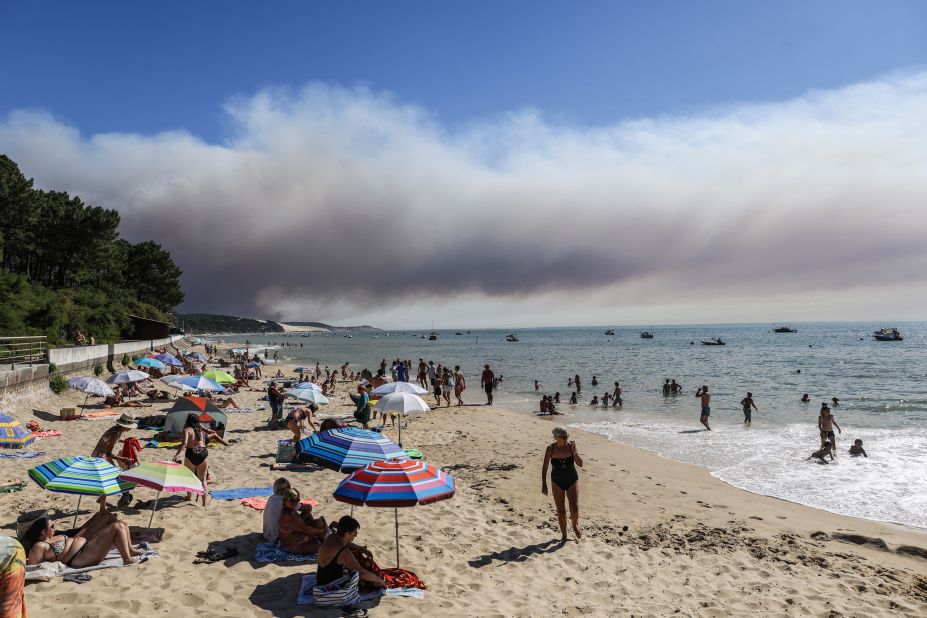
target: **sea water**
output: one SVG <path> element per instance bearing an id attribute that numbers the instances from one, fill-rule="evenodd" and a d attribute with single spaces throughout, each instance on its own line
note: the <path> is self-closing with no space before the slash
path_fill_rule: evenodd
<path id="1" fill-rule="evenodd" d="M 340 335 L 262 335 L 223 337 L 226 342 L 250 340 L 253 345 L 289 343 L 277 352 L 291 363 L 337 367 L 347 361 L 355 371 L 365 367 L 375 371 L 381 359 L 423 359 L 462 367 L 467 379 L 466 403 L 484 402 L 478 379 L 485 362 L 504 378 L 495 396 L 498 405 L 536 413 L 540 395 L 561 392 L 562 422 L 603 435 L 614 441 L 657 452 L 664 457 L 709 468 L 717 478 L 748 491 L 778 497 L 836 513 L 927 528 L 927 323 L 839 323 L 792 324 L 798 333 L 774 333 L 772 324 L 522 329 L 517 332 L 520 342 L 505 342 L 506 330 L 440 331 L 437 342 L 420 338 L 429 331 L 355 332 L 350 340 Z M 826 466 L 806 459 L 820 444 L 817 420 L 820 404 L 836 396 L 841 403 L 832 411 L 843 432 L 837 435 L 836 461 Z M 711 387 L 711 432 L 702 431 L 695 391 L 702 383 Z M 622 385 L 624 404 L 621 408 L 589 406 L 591 398 L 611 391 L 616 380 Z M 898 327 L 906 339 L 900 342 L 877 342 L 870 334 L 881 327 Z M 757 406 L 751 426 L 744 426 L 740 400 L 751 390 Z M 573 390 L 566 381 L 579 373 L 583 387 L 577 406 L 566 405 Z M 681 395 L 664 398 L 661 388 L 665 378 L 674 378 L 684 387 Z M 851 458 L 846 451 L 855 438 L 862 439 L 869 458 Z M 726 346 L 705 346 L 700 339 L 721 336 Z M 654 339 L 640 339 L 642 329 L 654 333 Z M 811 403 L 800 403 L 803 392 L 810 394 Z M 609 328 L 616 330 L 613 336 L 603 334 Z M 542 385 L 535 393 L 534 379 Z M 590 385 L 595 375 L 599 386 Z"/>

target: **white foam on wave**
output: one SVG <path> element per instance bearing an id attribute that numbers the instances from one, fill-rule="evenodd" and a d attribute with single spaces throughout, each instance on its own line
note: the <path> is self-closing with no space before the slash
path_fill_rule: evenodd
<path id="1" fill-rule="evenodd" d="M 709 432 L 667 422 L 649 420 L 620 424 L 610 421 L 575 424 L 579 428 L 603 435 L 612 440 L 655 452 L 666 458 L 710 468 L 713 476 L 736 487 L 844 515 L 927 528 L 927 481 L 922 472 L 927 466 L 927 430 L 860 429 L 838 435 L 837 460 L 827 466 L 806 459 L 817 446 L 816 427 L 805 424 L 792 424 L 768 428 L 719 425 Z M 869 458 L 848 456 L 847 450 L 855 438 L 862 439 Z"/>

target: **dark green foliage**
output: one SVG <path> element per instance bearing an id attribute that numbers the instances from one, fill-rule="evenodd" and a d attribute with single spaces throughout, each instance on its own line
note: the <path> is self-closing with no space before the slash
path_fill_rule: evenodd
<path id="1" fill-rule="evenodd" d="M 48 368 L 49 375 L 51 375 L 57 372 L 57 365 L 54 363 L 49 363 Z"/>
<path id="2" fill-rule="evenodd" d="M 178 314 L 176 320 L 176 325 L 183 325 L 185 333 L 271 333 L 284 332 L 284 328 L 278 323 L 271 321 L 263 321 L 224 315 L 202 314 Z"/>
<path id="3" fill-rule="evenodd" d="M 131 359 L 128 354 L 124 354 L 123 359 L 122 357 L 121 363 L 124 367 L 128 367 L 131 362 Z"/>
<path id="4" fill-rule="evenodd" d="M 78 331 L 93 336 L 98 343 L 120 340 L 132 330 L 128 314 L 172 322 L 170 314 L 184 296 L 179 284 L 180 270 L 158 244 L 150 241 L 133 244 L 118 238 L 120 217 L 116 211 L 85 205 L 80 199 L 61 192 L 36 190 L 11 159 L 0 154 L 0 333 L 7 335 L 47 335 L 51 344 L 70 342 Z"/>
<path id="5" fill-rule="evenodd" d="M 69 385 L 67 381 L 62 374 L 56 374 L 50 378 L 49 383 L 50 388 L 54 393 L 59 395 L 63 393 L 69 389 Z"/>
<path id="6" fill-rule="evenodd" d="M 103 366 L 99 364 L 98 364 L 93 367 L 94 375 L 97 377 L 101 376 L 104 370 Z"/>

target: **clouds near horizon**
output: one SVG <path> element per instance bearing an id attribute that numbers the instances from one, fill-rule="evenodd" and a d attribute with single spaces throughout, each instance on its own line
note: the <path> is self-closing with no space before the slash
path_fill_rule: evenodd
<path id="1" fill-rule="evenodd" d="M 576 292 L 600 292 L 617 305 L 710 304 L 713 298 L 747 298 L 756 305 L 800 291 L 828 292 L 927 289 L 927 148 L 927 71 L 898 74 L 780 102 L 736 104 L 676 116 L 630 119 L 607 126 L 584 126 L 552 121 L 536 110 L 519 110 L 449 128 L 438 116 L 386 93 L 315 83 L 298 90 L 272 89 L 230 99 L 222 111 L 229 127 L 225 142 L 211 145 L 185 129 L 151 135 L 117 133 L 89 135 L 42 110 L 19 110 L 0 121 L 0 145 L 40 187 L 68 190 L 92 204 L 119 210 L 124 238 L 157 240 L 184 270 L 185 309 L 269 318 L 343 321 L 376 314 L 377 307 L 422 307 L 456 298 L 490 298 L 494 307 Z M 493 316 L 479 315 L 472 322 L 491 325 Z M 581 304 L 572 310 L 583 323 Z"/>

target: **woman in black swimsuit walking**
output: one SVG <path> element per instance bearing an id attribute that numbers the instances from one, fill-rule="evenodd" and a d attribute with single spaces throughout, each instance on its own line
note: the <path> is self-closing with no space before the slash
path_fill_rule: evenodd
<path id="1" fill-rule="evenodd" d="M 208 451 L 206 444 L 209 439 L 214 439 L 225 446 L 229 445 L 214 431 L 203 428 L 196 414 L 190 413 L 187 418 L 184 427 L 183 439 L 173 459 L 174 463 L 180 463 L 180 451 L 186 449 L 183 464 L 197 475 L 203 485 L 204 493 L 201 497 L 203 506 L 205 507 L 208 493 Z M 187 492 L 187 500 L 192 500 L 192 494 Z"/>
<path id="2" fill-rule="evenodd" d="M 564 427 L 559 426 L 551 430 L 556 441 L 547 447 L 542 470 L 542 493 L 548 496 L 547 473 L 548 467 L 551 467 L 551 481 L 553 485 L 553 495 L 563 542 L 567 541 L 565 498 L 569 501 L 570 514 L 573 530 L 577 540 L 581 539 L 581 534 L 578 528 L 578 476 L 575 466 L 582 467 L 583 463 L 582 459 L 579 455 L 574 441 L 568 441 L 568 433 Z"/>

